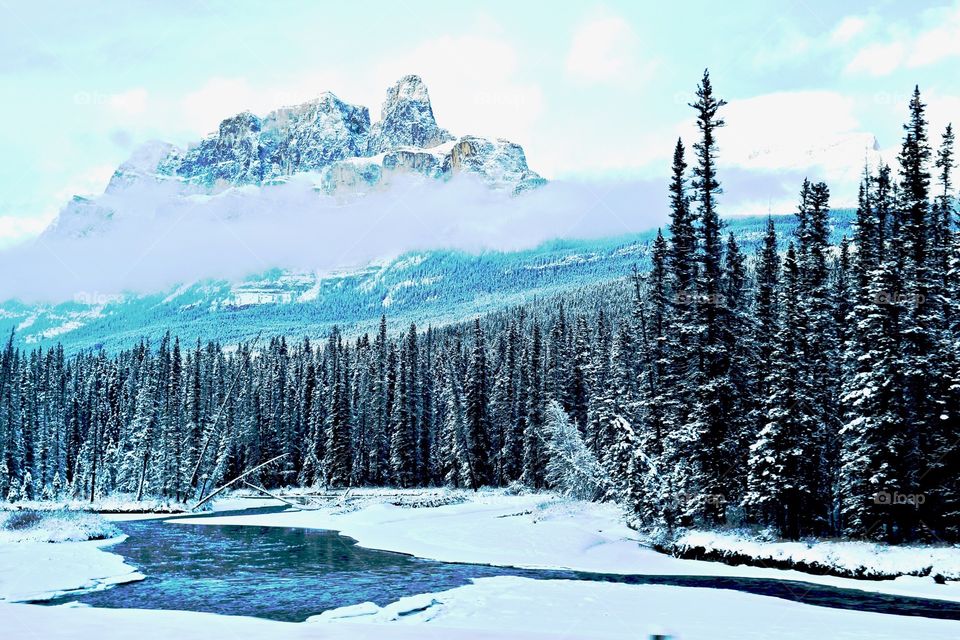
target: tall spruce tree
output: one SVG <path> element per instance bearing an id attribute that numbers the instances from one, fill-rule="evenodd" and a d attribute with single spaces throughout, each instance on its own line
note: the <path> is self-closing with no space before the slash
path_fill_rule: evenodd
<path id="1" fill-rule="evenodd" d="M 722 258 L 721 227 L 717 206 L 717 198 L 721 191 L 717 173 L 717 153 L 716 130 L 726 123 L 717 115 L 726 102 L 714 95 L 709 73 L 705 71 L 696 93 L 698 100 L 690 105 L 695 111 L 700 138 L 693 146 L 698 163 L 694 164 L 692 185 L 698 213 L 698 254 L 699 268 L 696 280 L 697 365 L 695 399 L 690 415 L 691 429 L 696 435 L 697 445 L 690 451 L 696 464 L 686 501 L 686 516 L 711 525 L 725 521 L 725 499 L 729 491 L 728 473 L 731 460 L 726 454 L 729 436 L 727 418 L 730 412 L 729 346 L 725 334 L 725 302 L 722 295 Z"/>
<path id="2" fill-rule="evenodd" d="M 489 401 L 489 372 L 487 359 L 485 333 L 478 318 L 474 324 L 472 352 L 469 361 L 465 391 L 465 417 L 471 487 L 476 489 L 489 483 L 492 477 Z"/>

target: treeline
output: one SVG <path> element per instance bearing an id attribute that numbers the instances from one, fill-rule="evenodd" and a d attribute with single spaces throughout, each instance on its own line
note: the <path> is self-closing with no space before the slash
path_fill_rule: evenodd
<path id="1" fill-rule="evenodd" d="M 785 536 L 838 535 L 888 540 L 960 540 L 960 456 L 960 242 L 952 194 L 953 134 L 948 126 L 937 151 L 932 150 L 920 91 L 914 93 L 896 173 L 885 165 L 864 173 L 853 237 L 831 246 L 829 191 L 824 183 L 803 182 L 791 243 L 782 253 L 772 219 L 756 255 L 745 256 L 733 234 L 724 234 L 718 212 L 717 141 L 722 106 L 705 72 L 693 105 L 700 135 L 691 155 L 679 140 L 673 156 L 669 230 L 650 244 L 650 271 L 631 275 L 632 304 L 605 305 L 582 293 L 571 307 L 525 306 L 441 329 L 388 332 L 385 318 L 376 334 L 353 339 L 334 330 L 323 344 L 277 338 L 247 342 L 230 351 L 215 343 L 183 345 L 175 336 L 118 353 L 86 352 L 67 359 L 62 349 L 21 351 L 12 336 L 0 359 L 0 489 L 9 500 L 73 497 L 88 499 L 117 492 L 182 500 L 201 495 L 276 457 L 246 480 L 267 488 L 293 485 L 500 486 L 557 487 L 623 503 L 637 524 L 669 531 L 678 526 L 763 525 Z"/>

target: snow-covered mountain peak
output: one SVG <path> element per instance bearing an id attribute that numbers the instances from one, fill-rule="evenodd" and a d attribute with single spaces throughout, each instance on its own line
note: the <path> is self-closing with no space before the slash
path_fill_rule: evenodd
<path id="1" fill-rule="evenodd" d="M 426 86 L 418 75 L 410 74 L 399 79 L 394 85 L 387 89 L 387 98 L 383 106 L 382 116 L 388 112 L 399 101 L 403 100 L 424 103 L 429 107 L 430 101 L 428 91 Z"/>
<path id="2" fill-rule="evenodd" d="M 451 134 L 437 125 L 426 86 L 418 75 L 407 75 L 388 88 L 381 112 L 381 121 L 372 125 L 369 154 L 373 155 L 400 147 L 432 148 L 454 138 Z"/>
<path id="3" fill-rule="evenodd" d="M 516 194 L 546 182 L 528 167 L 522 147 L 512 142 L 465 136 L 459 139 L 437 124 L 426 85 L 418 75 L 405 75 L 387 89 L 380 120 L 372 124 L 368 107 L 347 103 L 329 91 L 303 104 L 278 108 L 261 117 L 246 110 L 223 120 L 216 131 L 185 150 L 163 142 L 152 142 L 137 149 L 116 171 L 105 193 L 95 199 L 79 198 L 67 204 L 47 232 L 78 237 L 102 229 L 113 221 L 191 205 L 184 200 L 211 195 L 236 187 L 267 189 L 296 176 L 311 181 L 322 193 L 353 197 L 375 189 L 390 188 L 393 174 L 413 175 L 424 180 L 447 180 L 459 173 L 471 173 L 492 189 Z"/>

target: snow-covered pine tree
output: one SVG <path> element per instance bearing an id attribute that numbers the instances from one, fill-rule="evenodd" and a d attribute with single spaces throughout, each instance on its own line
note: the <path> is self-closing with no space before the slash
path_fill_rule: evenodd
<path id="1" fill-rule="evenodd" d="M 351 378 L 350 367 L 350 352 L 349 345 L 344 345 L 338 329 L 334 329 L 328 342 L 328 347 L 331 351 L 331 392 L 329 396 L 329 406 L 326 425 L 326 441 L 325 456 L 323 460 L 327 486 L 342 487 L 351 486 L 353 465 L 352 452 L 352 430 L 350 401 L 351 397 L 350 382 Z M 412 470 L 405 470 L 412 474 Z M 408 429 L 413 426 L 408 424 Z"/>
<path id="2" fill-rule="evenodd" d="M 943 425 L 960 425 L 960 341 L 949 337 L 960 335 L 960 231 L 956 229 L 957 212 L 953 181 L 955 136 L 952 124 L 948 124 L 943 134 L 941 144 L 937 152 L 935 164 L 940 192 L 937 199 L 942 237 L 937 240 L 943 244 L 942 255 L 944 306 L 944 342 L 945 368 L 943 384 L 947 388 L 940 420 Z M 960 537 L 960 480 L 955 473 L 939 473 L 932 480 L 938 488 L 944 535 L 952 540 Z M 940 434 L 937 455 L 943 470 L 956 469 L 960 462 L 960 448 L 955 445 L 960 436 L 955 428 L 946 427 Z"/>
<path id="3" fill-rule="evenodd" d="M 501 360 L 493 384 L 493 421 L 495 425 L 494 432 L 500 434 L 499 442 L 495 445 L 499 448 L 497 459 L 497 484 L 505 485 L 518 479 L 522 473 L 523 459 L 523 435 L 518 406 L 519 386 L 520 351 L 521 347 L 518 327 L 516 321 L 511 321 L 503 337 Z"/>
<path id="4" fill-rule="evenodd" d="M 390 417 L 388 343 L 386 318 L 384 314 L 381 318 L 371 357 L 373 362 L 372 419 L 372 426 L 369 476 L 373 484 L 384 484 L 390 473 L 389 456 L 390 458 L 389 443 Z"/>
<path id="5" fill-rule="evenodd" d="M 577 425 L 582 433 L 586 433 L 588 428 L 588 418 L 589 398 L 592 391 L 590 385 L 593 375 L 592 367 L 593 357 L 591 348 L 592 334 L 585 315 L 579 314 L 576 319 L 571 342 L 573 349 L 571 365 L 569 375 L 567 396 L 569 407 L 569 416 Z"/>
<path id="6" fill-rule="evenodd" d="M 560 303 L 557 314 L 550 329 L 546 352 L 545 387 L 546 396 L 560 402 L 566 408 L 570 406 L 567 395 L 570 386 L 569 381 L 569 368 L 571 360 L 569 345 L 569 334 L 564 306 Z"/>
<path id="7" fill-rule="evenodd" d="M 546 479 L 550 486 L 563 495 L 576 499 L 594 500 L 603 495 L 609 490 L 606 473 L 591 450 L 584 443 L 579 427 L 571 421 L 558 401 L 550 401 L 546 411 L 545 434 L 545 446 L 548 460 L 546 470 Z"/>
<path id="8" fill-rule="evenodd" d="M 622 320 L 618 324 L 611 348 L 609 372 L 598 412 L 601 437 L 600 460 L 610 479 L 611 497 L 625 505 L 647 522 L 646 514 L 655 511 L 659 512 L 656 502 L 658 497 L 644 491 L 643 476 L 647 467 L 637 461 L 643 447 L 653 451 L 660 445 L 656 435 L 657 424 L 645 424 L 646 438 L 642 441 L 638 438 L 634 425 L 639 423 L 644 413 L 639 385 L 632 368 L 636 348 L 632 323 Z"/>
<path id="9" fill-rule="evenodd" d="M 597 326 L 595 344 L 591 349 L 592 355 L 590 366 L 591 376 L 588 402 L 586 438 L 588 444 L 598 457 L 602 455 L 604 444 L 604 435 L 602 425 L 600 424 L 598 411 L 603 405 L 606 395 L 610 371 L 610 362 L 612 338 L 611 328 L 605 312 L 602 308 L 598 311 L 596 322 Z"/>
<path id="10" fill-rule="evenodd" d="M 417 432 L 418 442 L 419 475 L 418 482 L 422 485 L 429 485 L 435 476 L 435 471 L 432 465 L 432 448 L 435 437 L 435 382 L 433 378 L 434 334 L 432 327 L 428 327 L 425 337 L 425 343 L 421 353 L 419 405 L 420 413 Z"/>
<path id="11" fill-rule="evenodd" d="M 797 229 L 799 284 L 800 290 L 797 302 L 800 306 L 798 320 L 801 324 L 799 336 L 801 375 L 810 397 L 806 407 L 816 428 L 806 446 L 808 455 L 818 463 L 804 467 L 809 476 L 800 480 L 813 494 L 809 506 L 815 519 L 824 528 L 829 516 L 836 462 L 832 442 L 840 428 L 836 378 L 833 374 L 833 365 L 840 357 L 830 290 L 828 254 L 830 250 L 829 239 L 829 190 L 825 182 L 813 183 L 805 180 L 801 194 Z"/>
<path id="12" fill-rule="evenodd" d="M 766 421 L 750 449 L 748 483 L 744 503 L 749 510 L 759 515 L 760 522 L 775 525 L 786 537 L 795 538 L 809 531 L 814 490 L 808 483 L 807 467 L 816 462 L 816 458 L 810 456 L 815 426 L 811 413 L 809 389 L 803 368 L 803 338 L 804 322 L 800 301 L 802 288 L 798 257 L 791 242 L 784 259 L 778 323 L 768 379 L 769 391 L 764 407 Z"/>
<path id="13" fill-rule="evenodd" d="M 479 319 L 474 324 L 472 352 L 469 360 L 465 390 L 465 411 L 466 429 L 472 488 L 476 489 L 489 483 L 492 478 L 489 400 L 489 371 L 487 359 L 485 334 Z"/>
<path id="14" fill-rule="evenodd" d="M 135 494 L 137 501 L 141 499 L 149 488 L 147 484 L 156 433 L 156 391 L 157 383 L 151 360 L 147 360 L 143 367 L 144 371 L 138 391 L 136 407 L 130 431 L 130 441 L 125 453 L 120 475 L 122 485 L 126 490 Z"/>
<path id="15" fill-rule="evenodd" d="M 410 390 L 409 359 L 405 348 L 398 359 L 399 365 L 396 376 L 396 385 L 393 398 L 390 427 L 390 463 L 392 479 L 398 486 L 405 487 L 413 486 L 416 475 L 416 443 L 414 418 L 411 414 Z"/>
<path id="16" fill-rule="evenodd" d="M 546 403 L 543 345 L 540 323 L 534 318 L 532 325 L 531 335 L 524 365 L 527 371 L 527 379 L 525 415 L 525 429 L 523 439 L 523 465 L 522 482 L 535 489 L 544 488 L 546 480 L 546 458 L 543 445 Z"/>
<path id="17" fill-rule="evenodd" d="M 755 292 L 754 296 L 752 333 L 750 340 L 753 346 L 756 359 L 754 382 L 755 386 L 752 411 L 756 416 L 754 422 L 757 433 L 767 421 L 760 410 L 769 392 L 769 377 L 773 373 L 771 363 L 779 317 L 780 265 L 776 228 L 772 217 L 768 217 L 763 243 L 758 250 L 755 262 Z"/>
<path id="18" fill-rule="evenodd" d="M 896 266 L 898 256 L 888 245 L 891 237 L 893 198 L 889 167 L 882 167 L 877 177 L 864 180 L 857 213 L 856 242 L 858 249 L 853 268 L 858 289 L 856 303 L 852 312 L 853 332 L 847 348 L 845 382 L 841 399 L 847 421 L 840 433 L 841 439 L 839 482 L 841 525 L 845 536 L 893 539 L 897 527 L 891 507 L 877 498 L 883 494 L 902 490 L 900 464 L 904 445 L 902 428 L 902 402 L 898 394 L 900 379 L 897 305 L 892 303 L 891 291 L 898 290 Z"/>
<path id="19" fill-rule="evenodd" d="M 668 342 L 667 337 L 673 331 L 667 265 L 669 248 L 659 229 L 651 251 L 651 268 L 644 293 L 640 293 L 635 280 L 635 299 L 645 301 L 643 313 L 634 312 L 634 317 L 641 316 L 639 344 L 635 345 L 628 325 L 622 325 L 614 344 L 612 386 L 607 389 L 612 401 L 607 422 L 612 447 L 606 460 L 607 467 L 614 471 L 615 487 L 622 498 L 632 505 L 633 510 L 648 519 L 649 513 L 661 513 L 655 502 L 662 497 L 642 489 L 642 477 L 648 470 L 642 460 L 658 461 L 663 459 L 677 412 L 676 389 L 666 387 L 672 383 L 673 372 L 668 370 L 672 362 L 670 350 L 678 345 L 676 341 Z M 629 352 L 637 348 L 643 352 L 643 369 L 635 386 L 630 380 L 633 374 L 626 359 Z"/>
<path id="20" fill-rule="evenodd" d="M 728 454 L 733 461 L 727 473 L 729 477 L 727 501 L 738 504 L 745 491 L 748 450 L 755 434 L 750 416 L 754 408 L 752 392 L 755 374 L 755 356 L 751 337 L 752 311 L 749 304 L 748 277 L 745 258 L 733 233 L 729 233 L 727 238 L 724 260 L 722 287 L 723 308 L 727 316 L 723 324 L 725 340 L 728 346 L 730 396 L 727 403 L 730 408 Z"/>
<path id="21" fill-rule="evenodd" d="M 698 255 L 699 265 L 696 281 L 696 313 L 698 352 L 695 399 L 690 416 L 691 429 L 696 435 L 697 444 L 691 452 L 696 465 L 691 490 L 687 494 L 686 512 L 689 517 L 708 524 L 717 524 L 725 521 L 725 503 L 717 496 L 726 496 L 729 492 L 728 472 L 733 461 L 726 453 L 728 442 L 728 417 L 730 413 L 731 384 L 729 377 L 729 348 L 724 323 L 728 316 L 722 294 L 722 260 L 721 225 L 717 209 L 717 197 L 721 190 L 717 175 L 717 155 L 716 130 L 725 124 L 717 113 L 727 103 L 714 95 L 709 73 L 705 71 L 696 93 L 698 100 L 690 105 L 695 111 L 700 138 L 694 146 L 697 162 L 693 169 L 693 188 L 699 223 Z"/>
<path id="22" fill-rule="evenodd" d="M 442 350 L 437 363 L 437 382 L 440 392 L 438 405 L 442 410 L 438 416 L 440 420 L 440 433 L 438 438 L 436 471 L 443 482 L 454 487 L 470 486 L 470 462 L 466 437 L 464 401 L 459 370 L 460 348 L 459 344 L 453 344 Z"/>
<path id="23" fill-rule="evenodd" d="M 907 446 L 904 479 L 913 493 L 921 493 L 934 498 L 915 509 L 901 509 L 901 526 L 908 536 L 919 535 L 932 536 L 939 515 L 937 477 L 943 473 L 942 462 L 937 455 L 940 442 L 944 440 L 943 401 L 947 393 L 945 383 L 948 345 L 942 332 L 945 323 L 942 290 L 943 274 L 937 272 L 935 241 L 946 233 L 937 228 L 939 218 L 930 214 L 930 162 L 932 155 L 927 133 L 926 106 L 921 100 L 919 88 L 915 87 L 909 106 L 909 116 L 899 158 L 901 199 L 899 216 L 903 255 L 903 291 L 896 301 L 900 309 L 900 329 L 903 364 Z"/>

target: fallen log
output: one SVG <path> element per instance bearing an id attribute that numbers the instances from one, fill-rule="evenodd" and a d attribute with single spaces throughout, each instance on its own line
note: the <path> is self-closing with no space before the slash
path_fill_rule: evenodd
<path id="1" fill-rule="evenodd" d="M 240 481 L 247 476 L 264 467 L 286 456 L 288 453 L 283 453 L 243 473 L 237 477 L 213 491 L 190 508 L 190 511 L 194 511 L 214 497 L 226 489 Z"/>

